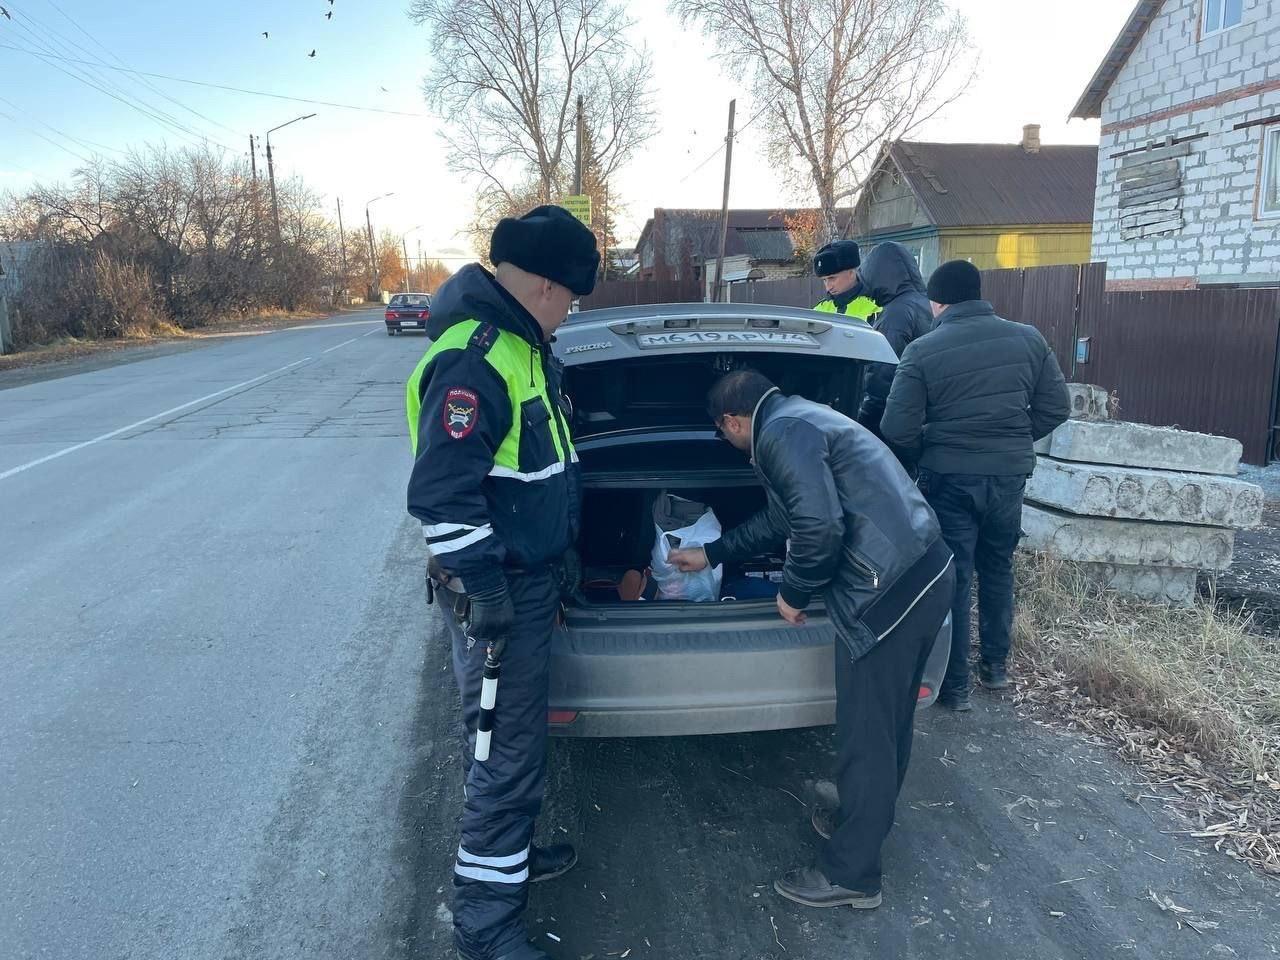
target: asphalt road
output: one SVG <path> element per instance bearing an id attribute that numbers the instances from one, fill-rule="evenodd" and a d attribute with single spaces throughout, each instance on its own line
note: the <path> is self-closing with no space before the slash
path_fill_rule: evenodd
<path id="1" fill-rule="evenodd" d="M 119 355 L 110 366 L 60 367 L 49 380 L 0 379 L 0 957 L 92 959 L 450 958 L 448 893 L 459 793 L 453 690 L 440 631 L 421 603 L 420 536 L 402 510 L 408 455 L 402 408 L 403 382 L 425 345 L 419 337 L 386 338 L 376 312 L 167 355 Z M 801 799 L 831 758 L 827 731 L 678 740 L 554 742 L 544 836 L 577 841 L 583 864 L 565 879 L 534 888 L 529 929 L 555 958 L 653 957 L 668 960 L 867 957 L 932 958 L 1268 957 L 1280 952 L 1280 886 L 1214 853 L 1141 797 L 1140 778 L 1098 748 L 1019 718 L 1007 704 L 985 700 L 970 718 L 927 712 L 886 859 L 885 907 L 871 914 L 806 911 L 775 898 L 771 878 L 813 852 Z M 1150 891 L 1192 912 L 1160 910 Z"/>

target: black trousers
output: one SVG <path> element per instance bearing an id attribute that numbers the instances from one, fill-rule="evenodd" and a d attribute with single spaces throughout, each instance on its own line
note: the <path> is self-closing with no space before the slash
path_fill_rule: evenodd
<path id="1" fill-rule="evenodd" d="M 819 857 L 819 865 L 829 881 L 840 886 L 868 894 L 881 891 L 881 848 L 893 824 L 897 798 L 909 765 L 918 692 L 930 652 L 951 606 L 955 580 L 953 566 L 949 568 L 892 632 L 861 658 L 853 661 L 842 643 L 836 642 L 837 762 L 835 777 L 841 803 L 834 832 Z"/>
<path id="2" fill-rule="evenodd" d="M 457 950 L 468 960 L 489 960 L 514 950 L 527 940 L 522 916 L 528 900 L 529 855 L 536 818 L 541 809 L 545 781 L 550 640 L 559 604 L 558 583 L 550 572 L 508 575 L 515 611 L 515 625 L 503 656 L 489 760 L 483 763 L 473 760 L 485 651 L 481 643 L 469 648 L 465 636 L 445 604 L 441 608 L 452 643 L 454 672 L 461 696 L 464 732 L 465 799 L 461 823 L 461 839 L 455 863 L 453 915 Z"/>
<path id="3" fill-rule="evenodd" d="M 1025 477 L 923 473 L 919 484 L 938 518 L 944 538 L 954 554 L 957 574 L 953 619 L 952 650 L 946 676 L 940 692 L 943 696 L 958 695 L 969 691 L 970 617 L 974 574 L 978 579 L 980 657 L 984 663 L 1004 665 L 1010 651 L 1014 597 L 1013 556 L 1020 538 Z"/>

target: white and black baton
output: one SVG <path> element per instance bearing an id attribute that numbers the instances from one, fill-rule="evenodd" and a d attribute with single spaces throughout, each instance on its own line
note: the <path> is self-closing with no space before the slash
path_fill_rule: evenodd
<path id="1" fill-rule="evenodd" d="M 495 712 L 496 696 L 501 670 L 501 657 L 503 644 L 499 640 L 488 643 L 483 673 L 475 752 L 475 761 L 484 762 L 489 758 Z"/>

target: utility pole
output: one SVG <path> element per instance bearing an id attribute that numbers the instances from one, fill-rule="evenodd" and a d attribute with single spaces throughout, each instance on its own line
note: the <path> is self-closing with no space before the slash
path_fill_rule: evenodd
<path id="1" fill-rule="evenodd" d="M 343 283 L 345 287 L 347 276 L 347 262 L 345 250 L 345 236 L 343 222 L 341 198 L 337 198 L 337 211 L 340 240 L 340 257 L 343 274 Z"/>
<path id="2" fill-rule="evenodd" d="M 250 144 L 251 172 L 253 181 L 256 183 L 257 179 L 256 156 L 256 146 L 254 134 L 249 134 Z"/>
<path id="3" fill-rule="evenodd" d="M 373 203 L 385 198 L 393 196 L 393 191 L 374 198 L 366 203 L 366 221 L 368 233 L 368 242 L 374 282 L 374 293 L 380 300 L 382 291 L 379 267 L 371 219 L 370 208 Z"/>
<path id="4" fill-rule="evenodd" d="M 371 223 L 371 217 L 368 204 L 366 210 L 367 229 L 369 250 L 374 282 L 374 290 L 372 291 L 380 300 L 381 294 L 381 286 L 378 263 L 373 231 Z"/>
<path id="5" fill-rule="evenodd" d="M 272 210 L 277 256 L 280 256 L 282 245 L 282 237 L 279 216 L 277 193 L 274 172 L 272 149 L 268 133 L 266 141 L 266 153 L 268 165 Z"/>
<path id="6" fill-rule="evenodd" d="M 577 99 L 576 126 L 576 148 L 574 190 L 574 195 L 581 195 L 583 183 L 583 162 L 584 132 L 583 96 L 579 95 Z"/>
<path id="7" fill-rule="evenodd" d="M 407 248 L 407 234 L 402 236 L 402 249 L 405 265 L 404 292 L 408 293 L 410 290 L 409 280 L 410 264 Z"/>
<path id="8" fill-rule="evenodd" d="M 274 175 L 273 156 L 270 138 L 270 134 L 294 123 L 314 117 L 317 114 L 313 113 L 308 115 L 301 116 L 270 129 L 266 134 L 266 149 L 272 204 L 272 211 L 273 221 L 276 238 L 277 256 L 282 254 L 282 236 L 279 216 L 277 192 Z"/>
<path id="9" fill-rule="evenodd" d="M 729 197 L 736 103 L 736 99 L 731 101 L 729 108 L 728 127 L 726 138 L 726 156 L 719 245 L 714 278 L 712 302 L 720 302 L 723 271 L 723 262 L 725 254 L 727 235 Z"/>

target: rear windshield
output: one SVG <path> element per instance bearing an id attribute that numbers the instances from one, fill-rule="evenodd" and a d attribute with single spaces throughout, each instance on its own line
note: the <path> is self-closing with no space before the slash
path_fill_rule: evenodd
<path id="1" fill-rule="evenodd" d="M 400 294 L 392 297 L 389 305 L 394 306 L 419 307 L 429 307 L 430 303 L 430 296 L 423 294 Z"/>

